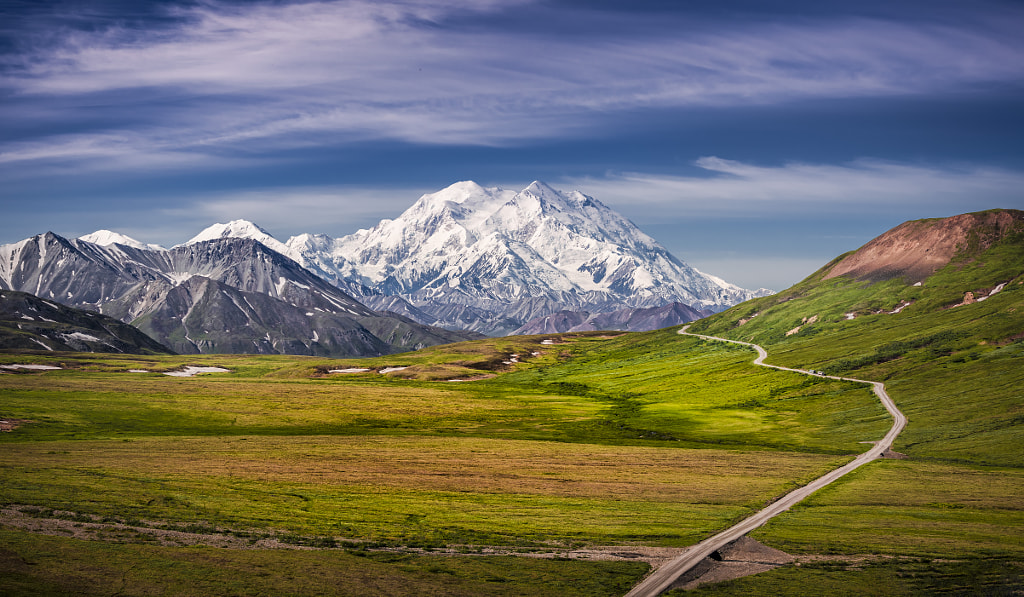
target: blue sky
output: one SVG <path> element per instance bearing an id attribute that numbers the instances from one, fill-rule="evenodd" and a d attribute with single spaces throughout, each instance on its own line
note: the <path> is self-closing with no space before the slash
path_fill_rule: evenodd
<path id="1" fill-rule="evenodd" d="M 246 217 L 282 239 L 305 231 L 341 236 L 398 214 L 419 196 L 461 180 L 519 189 L 537 178 L 563 190 L 579 189 L 621 212 L 686 262 L 745 287 L 787 288 L 830 259 L 906 220 L 1000 207 L 1024 209 L 1024 6 L 1017 2 L 888 1 L 684 2 L 518 0 L 257 2 L 153 0 L 0 1 L 0 244 L 49 230 L 72 238 L 103 227 L 167 246 L 182 242 L 211 223 Z"/>

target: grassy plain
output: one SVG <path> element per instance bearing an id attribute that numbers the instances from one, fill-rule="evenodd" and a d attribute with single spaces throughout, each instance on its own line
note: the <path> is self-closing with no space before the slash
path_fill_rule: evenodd
<path id="1" fill-rule="evenodd" d="M 418 595 L 455 597 L 545 595 L 607 596 L 624 594 L 647 566 L 634 562 L 584 562 L 532 559 L 510 556 L 443 558 L 438 556 L 343 550 L 230 550 L 204 547 L 174 548 L 148 544 L 87 541 L 10 531 L 0 528 L 0 567 L 4 572 L 0 594 L 25 596 L 102 595 L 268 595 L 279 596 L 340 595 L 359 597 Z"/>
<path id="2" fill-rule="evenodd" d="M 751 368 L 751 351 L 680 336 L 671 330 L 610 337 L 592 334 L 486 340 L 373 359 L 342 361 L 302 357 L 209 356 L 169 357 L 23 353 L 0 355 L 0 361 L 60 364 L 64 370 L 0 375 L 0 417 L 22 421 L 21 427 L 0 437 L 0 503 L 37 507 L 44 517 L 56 510 L 141 525 L 188 525 L 246 536 L 283 537 L 294 544 L 343 546 L 320 555 L 273 551 L 300 571 L 335 562 L 335 575 L 395 574 L 393 594 L 442 592 L 448 580 L 464 578 L 467 593 L 503 594 L 472 583 L 492 574 L 508 594 L 563 594 L 559 582 L 535 580 L 556 572 L 583 588 L 568 594 L 621 594 L 645 572 L 646 564 L 554 561 L 472 556 L 472 564 L 439 556 L 382 554 L 367 549 L 399 547 L 476 549 L 488 545 L 528 551 L 599 545 L 685 546 L 709 535 L 791 489 L 844 462 L 887 427 L 884 412 L 864 387 Z M 201 573 L 209 587 L 225 587 L 251 575 L 250 593 L 278 592 L 258 568 L 272 556 L 141 544 L 109 545 L 97 542 L 38 536 L 8 528 L 3 554 L 13 582 L 55 587 L 76 578 L 93 589 L 106 577 L 139 578 L 125 592 L 146 595 L 146 574 L 171 587 L 191 577 L 165 562 L 185 558 L 184 569 L 202 569 L 209 552 L 231 563 L 224 575 Z M 232 372 L 174 379 L 160 373 L 186 364 L 222 366 Z M 364 374 L 328 373 L 330 369 L 373 368 Z M 477 381 L 447 382 L 445 376 Z M 406 367 L 384 375 L 379 369 Z M 19 568 L 22 561 L 44 564 Z"/>

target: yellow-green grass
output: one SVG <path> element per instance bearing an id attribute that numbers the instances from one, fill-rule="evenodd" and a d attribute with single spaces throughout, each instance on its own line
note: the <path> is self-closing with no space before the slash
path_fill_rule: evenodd
<path id="1" fill-rule="evenodd" d="M 418 544 L 479 543 L 513 544 L 545 542 L 632 543 L 684 546 L 753 511 L 779 495 L 841 464 L 845 458 L 793 453 L 671 449 L 464 438 L 306 436 L 287 437 L 143 438 L 127 441 L 62 441 L 9 445 L 0 450 L 0 501 L 123 518 L 204 522 L 245 530 L 267 528 L 299 534 Z"/>
<path id="2" fill-rule="evenodd" d="M 573 357 L 546 367 L 521 371 L 501 377 L 503 383 L 531 384 L 557 391 L 570 391 L 605 402 L 617 425 L 637 432 L 636 436 L 661 437 L 707 445 L 741 445 L 775 449 L 851 453 L 863 451 L 859 442 L 880 438 L 891 424 L 891 419 L 865 385 L 827 380 L 753 366 L 754 350 L 720 342 L 707 342 L 679 335 L 674 328 L 643 334 L 631 334 L 602 342 L 596 347 L 591 339 L 572 345 Z M 585 430 L 592 438 L 601 435 L 595 428 Z"/>
<path id="3" fill-rule="evenodd" d="M 581 542 L 686 545 L 708 535 L 864 449 L 858 442 L 879 437 L 888 425 L 883 410 L 864 387 L 751 367 L 751 350 L 682 337 L 672 330 L 643 334 L 557 336 L 554 344 L 542 344 L 547 337 L 496 339 L 368 360 L 334 361 L 306 358 L 227 355 L 160 358 L 86 355 L 48 355 L 69 369 L 0 377 L 0 416 L 29 421 L 15 432 L 0 437 L 1 501 L 126 518 L 193 522 L 409 544 Z M 407 380 L 379 374 L 326 374 L 330 368 L 444 365 L 454 363 L 495 366 L 498 376 L 470 383 Z M 126 372 L 129 368 L 168 369 L 186 364 L 219 365 L 233 372 L 186 379 Z M 520 363 L 499 363 L 518 353 Z"/>
<path id="4" fill-rule="evenodd" d="M 609 340 L 586 336 L 553 346 L 540 345 L 540 337 L 519 340 L 516 349 L 539 348 L 542 354 L 507 368 L 512 370 L 490 379 L 464 383 L 409 381 L 378 374 L 320 374 L 324 362 L 306 358 L 223 356 L 193 359 L 193 363 L 224 366 L 233 372 L 186 379 L 105 369 L 102 356 L 71 364 L 78 369 L 35 374 L 6 375 L 0 383 L 0 416 L 34 420 L 14 437 L 0 441 L 153 435 L 324 434 L 364 434 L 385 431 L 390 434 L 466 434 L 594 443 L 637 443 L 666 442 L 677 445 L 796 450 L 849 454 L 863 450 L 859 443 L 882 436 L 889 425 L 888 416 L 866 387 L 750 366 L 751 350 L 718 343 L 704 343 L 669 332 L 629 335 Z M 471 343 L 433 350 L 446 360 L 475 348 Z M 392 357 L 390 364 L 433 358 L 426 352 Z M 181 363 L 183 357 L 146 360 L 165 367 Z M 367 362 L 334 362 L 330 367 L 350 368 Z M 68 364 L 69 359 L 55 357 L 50 361 Z"/>
<path id="5" fill-rule="evenodd" d="M 795 486 L 845 461 L 883 435 L 892 421 L 864 386 L 754 367 L 752 350 L 680 336 L 673 329 L 642 334 L 549 336 L 486 340 L 373 359 L 342 361 L 316 358 L 231 355 L 144 357 L 81 355 L 1 355 L 3 362 L 62 362 L 73 370 L 0 375 L 0 416 L 28 421 L 14 433 L 0 435 L 0 501 L 160 524 L 204 523 L 245 532 L 359 539 L 373 545 L 460 545 L 637 544 L 683 546 L 708 536 Z M 827 501 L 830 489 L 767 527 L 760 539 L 793 551 L 890 553 L 885 544 L 925 558 L 946 551 L 969 558 L 1016 552 L 1011 541 L 1021 526 L 1013 469 L 990 469 L 988 501 L 957 507 L 939 489 L 973 487 L 977 478 L 960 474 L 971 467 L 915 460 L 874 463 L 859 470 L 854 480 L 896 470 L 870 487 L 912 483 L 929 501 L 913 503 Z M 982 383 L 986 370 L 1014 375 L 1009 346 L 990 350 L 972 362 L 982 368 L 960 381 L 973 387 Z M 223 366 L 233 371 L 187 379 L 126 372 L 131 368 L 166 370 L 187 364 Z M 944 378 L 928 368 L 915 377 L 889 379 L 892 392 L 910 391 L 929 380 L 941 392 Z M 327 374 L 329 368 L 409 366 L 395 374 Z M 466 384 L 424 380 L 469 372 L 495 376 Z M 957 432 L 939 417 L 936 423 L 969 451 L 973 434 Z M 95 548 L 70 541 L 62 549 L 85 554 Z M 927 421 L 926 398 L 911 403 Z M 514 352 L 524 362 L 504 364 Z M 992 454 L 991 441 L 977 447 Z M 884 520 L 895 511 L 891 529 Z"/>
<path id="6" fill-rule="evenodd" d="M 881 597 L 933 595 L 994 596 L 1019 594 L 1024 574 L 1024 563 L 1002 558 L 974 557 L 961 560 L 918 558 L 900 559 L 870 558 L 851 561 L 836 559 L 785 567 L 755 575 L 711 585 L 707 585 L 688 591 L 677 590 L 664 593 L 665 597 L 689 597 L 711 595 L 719 597 L 732 596 L 769 595 L 781 597 L 817 597 L 823 595 L 839 595 L 855 597 Z"/>
<path id="7" fill-rule="evenodd" d="M 750 534 L 759 541 L 794 554 L 834 554 L 834 558 L 788 567 L 700 589 L 691 594 L 738 595 L 764 594 L 779 595 L 911 595 L 934 594 L 977 595 L 1018 595 L 1024 583 L 1024 473 L 1021 469 L 956 465 L 905 460 L 889 460 L 861 468 Z"/>
<path id="8" fill-rule="evenodd" d="M 863 369 L 859 374 L 869 378 L 886 380 L 889 393 L 908 417 L 908 426 L 897 442 L 896 449 L 916 457 L 952 461 L 1024 466 L 1024 436 L 1021 432 L 1024 412 L 1024 342 L 995 347 L 983 340 L 971 340 L 967 346 L 949 354 L 929 359 L 912 355 Z M 813 346 L 797 343 L 791 351 L 780 351 L 779 362 L 792 362 L 813 353 Z M 912 335 L 918 322 L 908 318 L 890 325 L 887 333 L 906 337 Z M 853 336 L 864 336 L 852 331 L 836 338 L 835 342 L 853 344 Z"/>
<path id="9" fill-rule="evenodd" d="M 783 549 L 796 553 L 872 553 L 929 557 L 968 557 L 982 555 L 1024 559 L 1024 471 L 1017 469 L 956 465 L 901 460 L 879 462 L 850 474 L 769 523 L 752 535 Z"/>
<path id="10" fill-rule="evenodd" d="M 768 362 L 887 382 L 890 394 L 910 420 L 895 448 L 914 457 L 978 464 L 1024 466 L 1024 341 L 1024 273 L 1024 244 L 1018 236 L 979 254 L 965 254 L 917 286 L 899 278 L 874 284 L 842 278 L 823 280 L 827 267 L 779 295 L 751 301 L 694 324 L 694 330 L 763 344 L 771 354 Z M 968 291 L 985 293 L 1003 283 L 1003 290 L 981 302 L 956 306 Z M 891 312 L 908 301 L 914 302 L 897 313 Z M 799 333 L 785 335 L 800 325 Z M 845 313 L 855 313 L 856 319 L 848 319 Z M 814 324 L 801 323 L 816 316 Z"/>
<path id="11" fill-rule="evenodd" d="M 198 547 L 183 549 L 150 545 L 95 542 L 40 535 L 0 528 L 0 594 L 25 596 L 90 595 L 163 596 L 224 595 L 343 595 L 349 597 L 368 597 L 410 595 L 439 596 L 532 596 L 563 595 L 607 597 L 622 595 L 648 570 L 646 564 L 635 562 L 589 562 L 508 557 L 465 557 L 455 558 L 401 554 L 348 552 L 340 550 L 316 551 L 278 550 L 230 550 Z"/>
<path id="12" fill-rule="evenodd" d="M 1 416 L 33 420 L 14 436 L 1 438 L 12 442 L 45 439 L 152 435 L 325 434 L 363 434 L 379 428 L 394 433 L 414 431 L 428 433 L 468 431 L 501 427 L 507 419 L 517 427 L 550 425 L 596 415 L 602 406 L 594 401 L 531 393 L 495 396 L 465 385 L 436 383 L 427 385 L 379 380 L 286 380 L 264 377 L 244 377 L 242 373 L 205 375 L 197 378 L 172 378 L 157 374 L 109 373 L 54 371 L 43 375 L 23 374 L 0 379 Z"/>

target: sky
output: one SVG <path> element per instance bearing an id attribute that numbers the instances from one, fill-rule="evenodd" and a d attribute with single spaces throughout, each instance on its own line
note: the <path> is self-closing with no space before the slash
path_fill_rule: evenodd
<path id="1" fill-rule="evenodd" d="M 579 190 L 616 209 L 690 265 L 744 287 L 783 289 L 903 221 L 996 208 L 1024 209 L 1024 5 L 1016 1 L 887 0 L 688 1 L 518 0 L 329 1 L 125 0 L 0 0 L 0 245 L 49 231 L 71 238 L 104 228 L 168 247 L 185 241 L 210 224 L 242 218 L 253 221 L 281 240 L 306 231 L 338 237 L 398 215 L 420 196 L 463 180 L 518 190 L 539 179 L 562 191 Z"/>

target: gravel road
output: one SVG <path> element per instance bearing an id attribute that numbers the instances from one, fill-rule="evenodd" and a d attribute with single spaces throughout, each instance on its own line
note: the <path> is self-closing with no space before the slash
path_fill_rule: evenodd
<path id="1" fill-rule="evenodd" d="M 753 364 L 780 370 L 789 371 L 831 379 L 869 384 L 884 406 L 894 419 L 893 425 L 887 434 L 869 450 L 863 453 L 849 463 L 822 476 L 805 486 L 795 490 L 758 512 L 728 529 L 691 547 L 678 557 L 658 568 L 630 591 L 625 597 L 655 597 L 666 591 L 674 581 L 706 557 L 731 542 L 766 523 L 771 518 L 787 510 L 816 491 L 859 467 L 880 457 L 885 450 L 889 448 L 906 424 L 906 417 L 897 408 L 887 393 L 883 383 L 843 377 L 828 376 L 806 370 L 770 365 L 763 363 L 768 354 L 763 347 L 755 344 L 716 337 L 688 333 L 689 324 L 680 329 L 678 333 L 704 339 L 734 343 L 754 348 L 759 353 Z"/>

